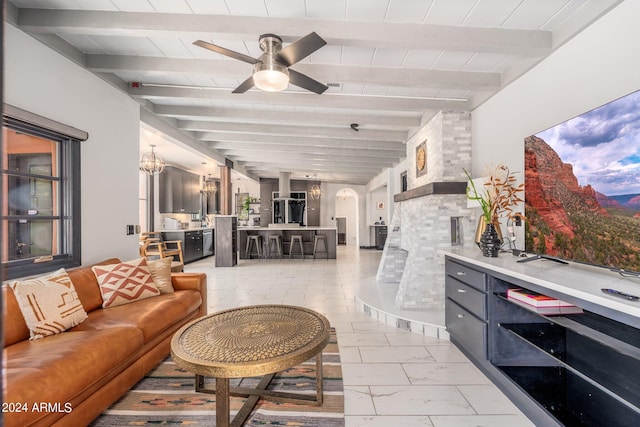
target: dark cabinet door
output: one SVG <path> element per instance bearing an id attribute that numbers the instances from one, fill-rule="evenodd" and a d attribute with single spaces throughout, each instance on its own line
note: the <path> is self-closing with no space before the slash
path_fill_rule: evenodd
<path id="1" fill-rule="evenodd" d="M 200 213 L 200 177 L 196 175 L 168 165 L 163 172 L 159 175 L 159 209 L 161 213 Z"/>
<path id="2" fill-rule="evenodd" d="M 159 176 L 158 182 L 159 184 L 159 211 L 162 213 L 178 213 L 182 212 L 182 186 L 182 170 L 172 167 L 166 167 L 164 171 Z"/>
<path id="3" fill-rule="evenodd" d="M 200 176 L 183 171 L 182 180 L 182 212 L 187 213 L 196 213 L 200 212 Z"/>
<path id="4" fill-rule="evenodd" d="M 202 231 L 191 231 L 184 233 L 185 237 L 184 244 L 184 254 L 185 262 L 189 262 L 200 258 L 203 256 Z"/>

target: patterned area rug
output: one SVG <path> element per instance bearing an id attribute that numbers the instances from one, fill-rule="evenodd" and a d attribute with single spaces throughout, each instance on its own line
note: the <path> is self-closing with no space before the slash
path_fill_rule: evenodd
<path id="1" fill-rule="evenodd" d="M 194 392 L 194 375 L 179 368 L 168 358 L 136 385 L 123 397 L 94 421 L 90 426 L 95 427 L 156 426 L 185 426 L 194 427 L 215 425 L 215 395 Z M 330 341 L 323 351 L 324 401 L 321 407 L 277 402 L 261 399 L 245 425 L 250 426 L 279 426 L 340 427 L 344 426 L 344 401 L 342 375 L 339 351 L 335 331 L 332 327 Z M 315 395 L 315 358 L 304 363 L 277 374 L 270 385 L 270 389 Z M 231 386 L 254 386 L 261 378 L 248 378 L 240 380 L 230 380 Z M 232 417 L 240 409 L 246 398 L 231 397 L 230 404 Z M 215 384 L 215 380 L 207 380 Z"/>

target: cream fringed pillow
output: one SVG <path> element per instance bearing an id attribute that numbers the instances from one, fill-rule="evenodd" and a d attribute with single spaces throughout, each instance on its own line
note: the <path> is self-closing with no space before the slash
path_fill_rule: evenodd
<path id="1" fill-rule="evenodd" d="M 14 293 L 30 333 L 30 339 L 37 339 L 62 332 L 79 324 L 87 318 L 87 314 L 65 269 L 60 269 L 48 275 L 21 281 L 15 281 L 8 284 Z"/>
<path id="2" fill-rule="evenodd" d="M 174 290 L 171 279 L 171 269 L 172 257 L 167 257 L 156 260 L 147 260 L 147 262 L 151 275 L 156 286 L 161 294 L 172 293 L 175 291 Z"/>
<path id="3" fill-rule="evenodd" d="M 92 266 L 92 269 L 97 278 L 102 296 L 103 300 L 102 308 L 113 307 L 159 295 L 160 293 L 153 280 L 145 258 L 140 258 L 135 260 L 117 264 Z"/>

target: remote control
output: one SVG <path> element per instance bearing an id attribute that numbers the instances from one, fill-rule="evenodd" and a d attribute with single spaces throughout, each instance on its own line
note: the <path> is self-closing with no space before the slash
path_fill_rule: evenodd
<path id="1" fill-rule="evenodd" d="M 634 301 L 636 301 L 640 299 L 640 297 L 633 295 L 621 292 L 614 289 L 604 288 L 600 289 L 605 293 L 610 295 L 615 296 L 629 300 Z"/>

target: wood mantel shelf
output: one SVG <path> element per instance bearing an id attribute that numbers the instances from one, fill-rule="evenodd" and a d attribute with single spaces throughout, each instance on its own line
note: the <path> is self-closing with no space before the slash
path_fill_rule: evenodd
<path id="1" fill-rule="evenodd" d="M 467 182 L 432 182 L 409 190 L 398 194 L 394 194 L 394 202 L 400 202 L 415 198 L 431 195 L 445 195 L 449 194 L 453 195 L 462 194 L 466 194 L 466 190 Z"/>

